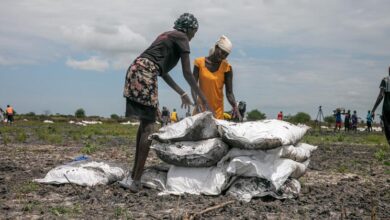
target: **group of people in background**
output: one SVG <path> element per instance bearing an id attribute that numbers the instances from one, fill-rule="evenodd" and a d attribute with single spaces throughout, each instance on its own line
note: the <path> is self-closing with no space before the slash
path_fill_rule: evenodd
<path id="1" fill-rule="evenodd" d="M 8 105 L 7 104 L 7 109 L 6 107 L 5 112 L 0 106 L 0 122 L 3 123 L 1 122 L 6 122 L 6 123 L 11 125 L 12 123 L 13 125 L 14 120 L 14 116 L 15 112 L 12 106 Z"/>
<path id="2" fill-rule="evenodd" d="M 175 107 L 171 113 L 168 108 L 164 106 L 162 109 L 161 114 L 161 118 L 162 126 L 165 126 L 171 123 L 175 123 L 175 122 L 179 121 L 179 117 L 177 113 Z"/>
<path id="3" fill-rule="evenodd" d="M 349 131 L 351 130 L 356 132 L 357 130 L 358 122 L 358 118 L 356 110 L 354 110 L 352 115 L 351 116 L 351 112 L 349 109 L 346 113 L 345 111 L 341 112 L 341 108 L 340 110 L 339 108 L 334 111 L 335 120 L 335 124 L 334 131 L 340 131 L 343 123 L 342 122 L 342 115 L 344 115 L 344 131 L 348 132 Z"/>

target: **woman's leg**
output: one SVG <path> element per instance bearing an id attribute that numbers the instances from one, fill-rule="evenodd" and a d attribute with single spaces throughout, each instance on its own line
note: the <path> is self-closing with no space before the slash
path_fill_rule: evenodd
<path id="1" fill-rule="evenodd" d="M 389 116 L 390 112 L 382 112 L 382 115 L 383 119 L 382 117 L 385 133 L 385 135 L 389 145 L 390 145 L 390 118 Z"/>
<path id="2" fill-rule="evenodd" d="M 133 178 L 136 181 L 140 181 L 143 172 L 144 166 L 150 149 L 151 141 L 152 140 L 148 140 L 149 135 L 153 132 L 154 121 L 147 120 L 141 119 L 140 128 L 139 132 L 140 132 L 138 148 L 137 149 L 138 152 L 137 159 L 135 162 L 136 163 Z"/>
<path id="3" fill-rule="evenodd" d="M 134 175 L 135 171 L 137 168 L 137 163 L 139 152 L 140 151 L 139 148 L 140 138 L 142 131 L 142 124 L 140 123 L 137 133 L 136 140 L 136 150 L 134 159 L 132 172 L 131 174 L 131 178 L 134 179 Z"/>

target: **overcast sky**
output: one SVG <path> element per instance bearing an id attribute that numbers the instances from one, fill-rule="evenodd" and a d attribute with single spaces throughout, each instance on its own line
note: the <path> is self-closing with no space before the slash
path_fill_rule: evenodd
<path id="1" fill-rule="evenodd" d="M 52 113 L 73 114 L 77 108 L 84 108 L 87 115 L 108 116 L 112 114 L 124 115 L 125 101 L 122 95 L 126 68 L 162 31 L 171 30 L 175 19 L 184 12 L 194 13 L 199 22 L 199 31 L 190 43 L 192 61 L 197 57 L 207 55 L 209 49 L 222 34 L 228 36 L 233 44 L 233 50 L 228 59 L 234 70 L 233 86 L 236 99 L 246 101 L 248 110 L 258 109 L 266 114 L 268 118 L 275 118 L 278 111 L 282 110 L 285 114 L 294 114 L 300 111 L 307 112 L 315 119 L 319 105 L 323 106 L 324 115 L 330 115 L 332 110 L 339 107 L 358 111 L 360 117 L 365 118 L 367 110 L 371 109 L 378 94 L 380 80 L 387 75 L 390 62 L 390 1 L 384 0 L 293 0 L 253 0 L 241 1 L 219 0 L 185 1 L 179 0 L 159 1 L 129 1 L 83 0 L 75 1 L 55 0 L 2 0 L 0 10 L 0 106 L 13 105 L 16 111 L 21 113 L 34 112 L 38 114 L 48 111 Z M 180 97 L 169 88 L 163 80 L 159 78 L 159 94 L 160 106 L 180 109 Z M 180 85 L 188 91 L 189 87 L 184 80 L 180 63 L 171 73 Z M 226 100 L 225 110 L 231 109 Z M 184 111 L 179 111 L 179 115 L 184 115 Z"/>

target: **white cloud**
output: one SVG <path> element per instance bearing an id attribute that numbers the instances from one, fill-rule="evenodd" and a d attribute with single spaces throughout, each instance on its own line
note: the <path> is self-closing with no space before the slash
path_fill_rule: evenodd
<path id="1" fill-rule="evenodd" d="M 113 1 L 97 0 L 73 1 L 59 0 L 55 1 L 39 0 L 3 0 L 0 9 L 0 66 L 15 66 L 32 63 L 44 65 L 53 60 L 63 62 L 73 68 L 103 71 L 110 69 L 121 70 L 123 75 L 125 69 L 155 38 L 161 32 L 172 28 L 174 20 L 183 12 L 191 12 L 198 18 L 200 25 L 199 31 L 191 42 L 192 56 L 206 55 L 208 50 L 221 34 L 227 35 L 233 42 L 233 52 L 230 57 L 235 73 L 234 79 L 236 98 L 248 100 L 248 108 L 275 108 L 279 111 L 282 106 L 305 110 L 312 108 L 316 111 L 316 107 L 322 102 L 324 106 L 349 105 L 364 109 L 373 102 L 377 94 L 379 80 L 387 73 L 390 57 L 390 45 L 388 41 L 390 34 L 390 1 L 338 0 L 297 0 L 293 1 L 277 0 L 242 0 L 185 1 L 175 0 Z M 173 100 L 179 100 L 176 95 L 161 95 L 161 103 Z M 290 54 L 273 57 L 273 48 Z M 91 57 L 89 60 L 73 60 L 66 57 Z M 185 87 L 186 83 L 182 80 L 181 86 Z M 164 90 L 167 86 L 163 84 L 160 88 Z M 180 63 L 176 69 L 181 72 Z"/>
<path id="2" fill-rule="evenodd" d="M 73 44 L 70 44 L 76 46 L 81 49 L 85 49 L 104 54 L 109 55 L 115 55 L 125 53 L 137 52 L 145 47 L 146 47 L 147 43 L 146 39 L 138 33 L 136 33 L 127 26 L 125 25 L 112 26 L 106 25 L 98 25 L 94 26 L 90 25 L 82 25 L 75 27 L 62 27 L 65 39 L 69 40 Z"/>
<path id="3" fill-rule="evenodd" d="M 88 70 L 98 71 L 101 72 L 106 70 L 109 68 L 109 64 L 108 61 L 99 59 L 98 57 L 91 57 L 90 59 L 86 60 L 81 60 L 81 61 L 70 58 L 67 60 L 66 65 L 67 65 L 75 69 Z"/>

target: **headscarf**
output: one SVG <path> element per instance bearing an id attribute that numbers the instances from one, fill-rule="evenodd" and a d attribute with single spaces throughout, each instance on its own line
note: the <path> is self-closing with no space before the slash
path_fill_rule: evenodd
<path id="1" fill-rule="evenodd" d="M 187 33 L 188 29 L 198 29 L 198 22 L 194 15 L 190 13 L 184 13 L 175 21 L 174 25 L 174 29 L 181 31 L 182 31 L 185 33 Z"/>
<path id="2" fill-rule="evenodd" d="M 216 46 L 217 44 L 219 48 L 226 52 L 230 54 L 232 49 L 232 44 L 230 40 L 224 35 L 222 35 L 219 40 L 215 43 Z M 213 47 L 209 50 L 209 55 L 213 54 L 215 50 L 215 46 Z"/>

